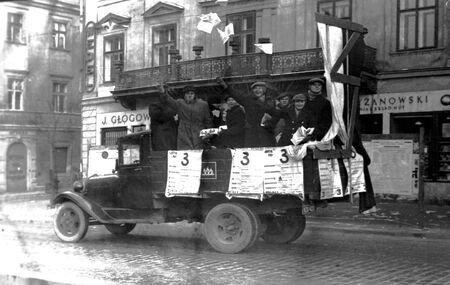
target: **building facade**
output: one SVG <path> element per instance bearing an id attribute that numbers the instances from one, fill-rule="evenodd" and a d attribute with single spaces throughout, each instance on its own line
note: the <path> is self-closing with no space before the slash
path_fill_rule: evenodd
<path id="1" fill-rule="evenodd" d="M 373 134 L 418 133 L 418 126 L 425 126 L 427 139 L 428 163 L 426 176 L 429 187 L 445 192 L 450 179 L 446 172 L 450 165 L 446 156 L 448 136 L 450 73 L 448 61 L 449 53 L 449 6 L 445 0 L 232 0 L 225 1 L 199 0 L 165 1 L 150 0 L 142 1 L 131 0 L 125 1 L 98 0 L 83 2 L 85 14 L 85 68 L 82 107 L 83 140 L 82 144 L 83 168 L 87 167 L 89 149 L 94 146 L 114 144 L 115 138 L 126 133 L 149 128 L 148 105 L 158 97 L 157 86 L 163 82 L 176 89 L 188 84 L 196 84 L 199 96 L 211 102 L 217 102 L 215 77 L 225 77 L 228 82 L 248 91 L 250 82 L 263 79 L 279 91 L 306 91 L 307 79 L 323 75 L 323 63 L 315 20 L 315 13 L 322 13 L 361 24 L 369 30 L 365 37 L 365 59 L 362 64 L 361 119 L 363 132 Z M 223 31 L 227 24 L 233 23 L 235 36 L 224 45 L 216 28 L 210 34 L 198 30 L 199 15 L 215 12 L 222 21 L 217 27 Z M 255 48 L 255 42 L 273 42 L 273 55 L 264 54 Z"/>
<path id="2" fill-rule="evenodd" d="M 80 90 L 81 50 L 80 11 L 78 1 L 65 0 L 59 1 L 47 1 L 9 1 L 0 3 L 0 48 L 1 52 L 0 73 L 0 193 L 42 190 L 54 191 L 61 188 L 70 186 L 80 173 L 81 125 Z"/>

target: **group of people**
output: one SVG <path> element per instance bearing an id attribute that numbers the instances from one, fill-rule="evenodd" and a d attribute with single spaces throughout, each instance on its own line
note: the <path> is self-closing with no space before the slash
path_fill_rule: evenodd
<path id="1" fill-rule="evenodd" d="M 246 94 L 229 86 L 222 78 L 218 78 L 217 82 L 222 88 L 222 97 L 224 102 L 217 117 L 216 124 L 225 125 L 227 128 L 220 128 L 218 134 L 212 136 L 200 137 L 200 130 L 216 127 L 208 102 L 196 97 L 194 86 L 186 86 L 183 90 L 183 98 L 175 99 L 171 96 L 165 86 L 160 85 L 160 102 L 149 105 L 149 110 L 151 118 L 152 138 L 152 145 L 154 150 L 163 150 L 176 149 L 180 150 L 195 149 L 202 149 L 207 145 L 219 148 L 259 147 L 285 146 L 294 144 L 291 139 L 296 131 L 302 127 L 307 130 L 304 139 L 298 143 L 304 143 L 308 141 L 320 141 L 328 131 L 332 123 L 332 105 L 323 93 L 324 81 L 319 78 L 313 78 L 308 81 L 308 92 L 284 92 L 273 98 L 267 94 L 268 87 L 266 83 L 261 81 L 255 82 L 250 86 L 251 94 Z M 372 200 L 359 207 L 361 212 L 369 210 L 376 204 Z M 363 155 L 366 162 L 371 160 L 367 155 Z M 369 197 L 373 197 L 373 191 Z"/>

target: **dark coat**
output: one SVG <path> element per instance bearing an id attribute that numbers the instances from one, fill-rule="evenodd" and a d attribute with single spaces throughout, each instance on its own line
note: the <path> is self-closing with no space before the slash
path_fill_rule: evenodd
<path id="1" fill-rule="evenodd" d="M 314 128 L 314 131 L 310 139 L 319 141 L 323 138 L 328 131 L 331 126 L 332 122 L 332 110 L 331 103 L 325 98 L 321 95 L 317 95 L 314 100 L 308 100 L 304 108 L 304 109 L 308 111 L 309 115 L 309 127 Z"/>
<path id="2" fill-rule="evenodd" d="M 238 103 L 244 107 L 245 111 L 246 120 L 247 124 L 245 132 L 245 147 L 268 147 L 275 146 L 275 140 L 273 134 L 273 130 L 269 127 L 262 127 L 261 122 L 263 117 L 266 112 L 264 107 L 258 102 L 256 97 L 252 94 L 246 95 L 240 94 L 231 90 L 227 87 L 227 91 L 232 94 L 235 99 Z"/>
<path id="3" fill-rule="evenodd" d="M 228 110 L 227 109 L 226 122 L 227 129 L 222 131 L 215 140 L 218 147 L 229 148 L 235 148 L 244 147 L 245 137 L 245 112 L 241 106 L 235 106 Z"/>
<path id="4" fill-rule="evenodd" d="M 285 123 L 283 128 L 281 137 L 277 145 L 280 146 L 292 145 L 291 139 L 296 130 L 302 126 L 306 128 L 310 127 L 308 122 L 310 115 L 308 111 L 304 107 L 297 116 L 294 106 L 288 108 L 278 109 L 273 108 L 267 110 L 269 114 L 277 118 L 283 119 Z"/>
<path id="5" fill-rule="evenodd" d="M 166 105 L 159 103 L 154 103 L 149 106 L 149 113 L 151 118 L 152 146 L 152 150 L 175 150 L 177 147 L 177 124 L 174 118 L 176 111 Z"/>

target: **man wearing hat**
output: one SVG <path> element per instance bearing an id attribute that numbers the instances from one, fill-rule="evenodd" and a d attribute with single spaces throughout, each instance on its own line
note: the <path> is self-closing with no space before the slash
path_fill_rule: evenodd
<path id="1" fill-rule="evenodd" d="M 222 78 L 217 78 L 218 83 L 227 91 L 225 92 L 232 94 L 237 102 L 244 107 L 246 117 L 247 127 L 245 131 L 245 147 L 262 147 L 275 146 L 275 140 L 273 136 L 273 132 L 271 128 L 267 128 L 262 118 L 266 118 L 264 105 L 268 103 L 269 99 L 266 96 L 267 84 L 261 81 L 255 82 L 250 86 L 252 94 L 246 96 L 237 92 L 233 92 L 224 81 Z"/>
<path id="2" fill-rule="evenodd" d="M 317 78 L 311 78 L 308 83 L 309 90 L 308 91 L 308 101 L 305 107 L 310 113 L 310 127 L 314 128 L 314 131 L 311 135 L 311 139 L 319 141 L 323 138 L 328 131 L 331 126 L 332 122 L 332 110 L 331 103 L 322 94 L 322 90 L 324 83 L 323 79 Z"/>
<path id="3" fill-rule="evenodd" d="M 276 106 L 277 109 L 280 110 L 288 109 L 290 106 L 291 101 L 292 93 L 288 92 L 281 92 L 276 98 L 278 102 Z M 285 126 L 285 120 L 286 119 L 274 117 L 276 118 L 273 118 L 274 132 L 274 136 L 277 142 L 277 145 L 280 140 L 282 132 Z"/>
<path id="4" fill-rule="evenodd" d="M 166 102 L 169 106 L 175 110 L 178 115 L 179 119 L 177 143 L 178 150 L 197 149 L 203 148 L 203 142 L 199 135 L 201 130 L 212 127 L 212 122 L 208 103 L 196 97 L 194 86 L 185 86 L 183 89 L 184 98 L 175 99 L 170 96 L 164 86 L 160 86 L 160 98 L 162 102 Z"/>
<path id="5" fill-rule="evenodd" d="M 214 142 L 217 147 L 228 148 L 233 148 L 244 147 L 245 131 L 245 113 L 242 106 L 241 107 L 232 94 L 227 93 L 224 97 L 227 106 L 226 117 L 226 124 L 227 128 L 220 131 L 218 135 L 214 140 Z"/>

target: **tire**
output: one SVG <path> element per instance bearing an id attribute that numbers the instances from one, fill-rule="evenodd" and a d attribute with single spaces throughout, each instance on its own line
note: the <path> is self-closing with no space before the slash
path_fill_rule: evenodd
<path id="1" fill-rule="evenodd" d="M 263 240 L 269 243 L 275 243 L 279 244 L 288 243 L 292 242 L 299 238 L 303 233 L 305 229 L 306 221 L 305 216 L 296 214 L 289 214 L 282 216 L 266 216 L 263 222 L 268 227 L 262 236 Z"/>
<path id="2" fill-rule="evenodd" d="M 252 247 L 257 240 L 260 235 L 262 234 L 261 230 L 263 227 L 260 219 L 258 215 L 256 215 L 252 209 L 245 205 L 239 203 L 235 203 L 235 204 L 240 206 L 246 210 L 253 221 L 253 222 L 255 225 L 255 234 L 251 242 L 245 249 L 246 250 Z"/>
<path id="3" fill-rule="evenodd" d="M 65 242 L 78 242 L 84 237 L 87 232 L 89 224 L 88 216 L 79 206 L 72 202 L 65 202 L 57 208 L 54 218 L 53 225 L 55 233 L 59 239 Z"/>
<path id="4" fill-rule="evenodd" d="M 125 235 L 129 233 L 135 228 L 136 224 L 130 223 L 125 223 L 121 224 L 105 224 L 106 229 L 111 233 L 115 235 Z"/>
<path id="5" fill-rule="evenodd" d="M 205 237 L 210 245 L 216 250 L 223 253 L 237 253 L 246 249 L 252 245 L 255 242 L 257 234 L 257 225 L 255 217 L 252 211 L 245 206 L 240 204 L 230 203 L 224 203 L 216 206 L 209 211 L 206 217 L 203 232 Z"/>

